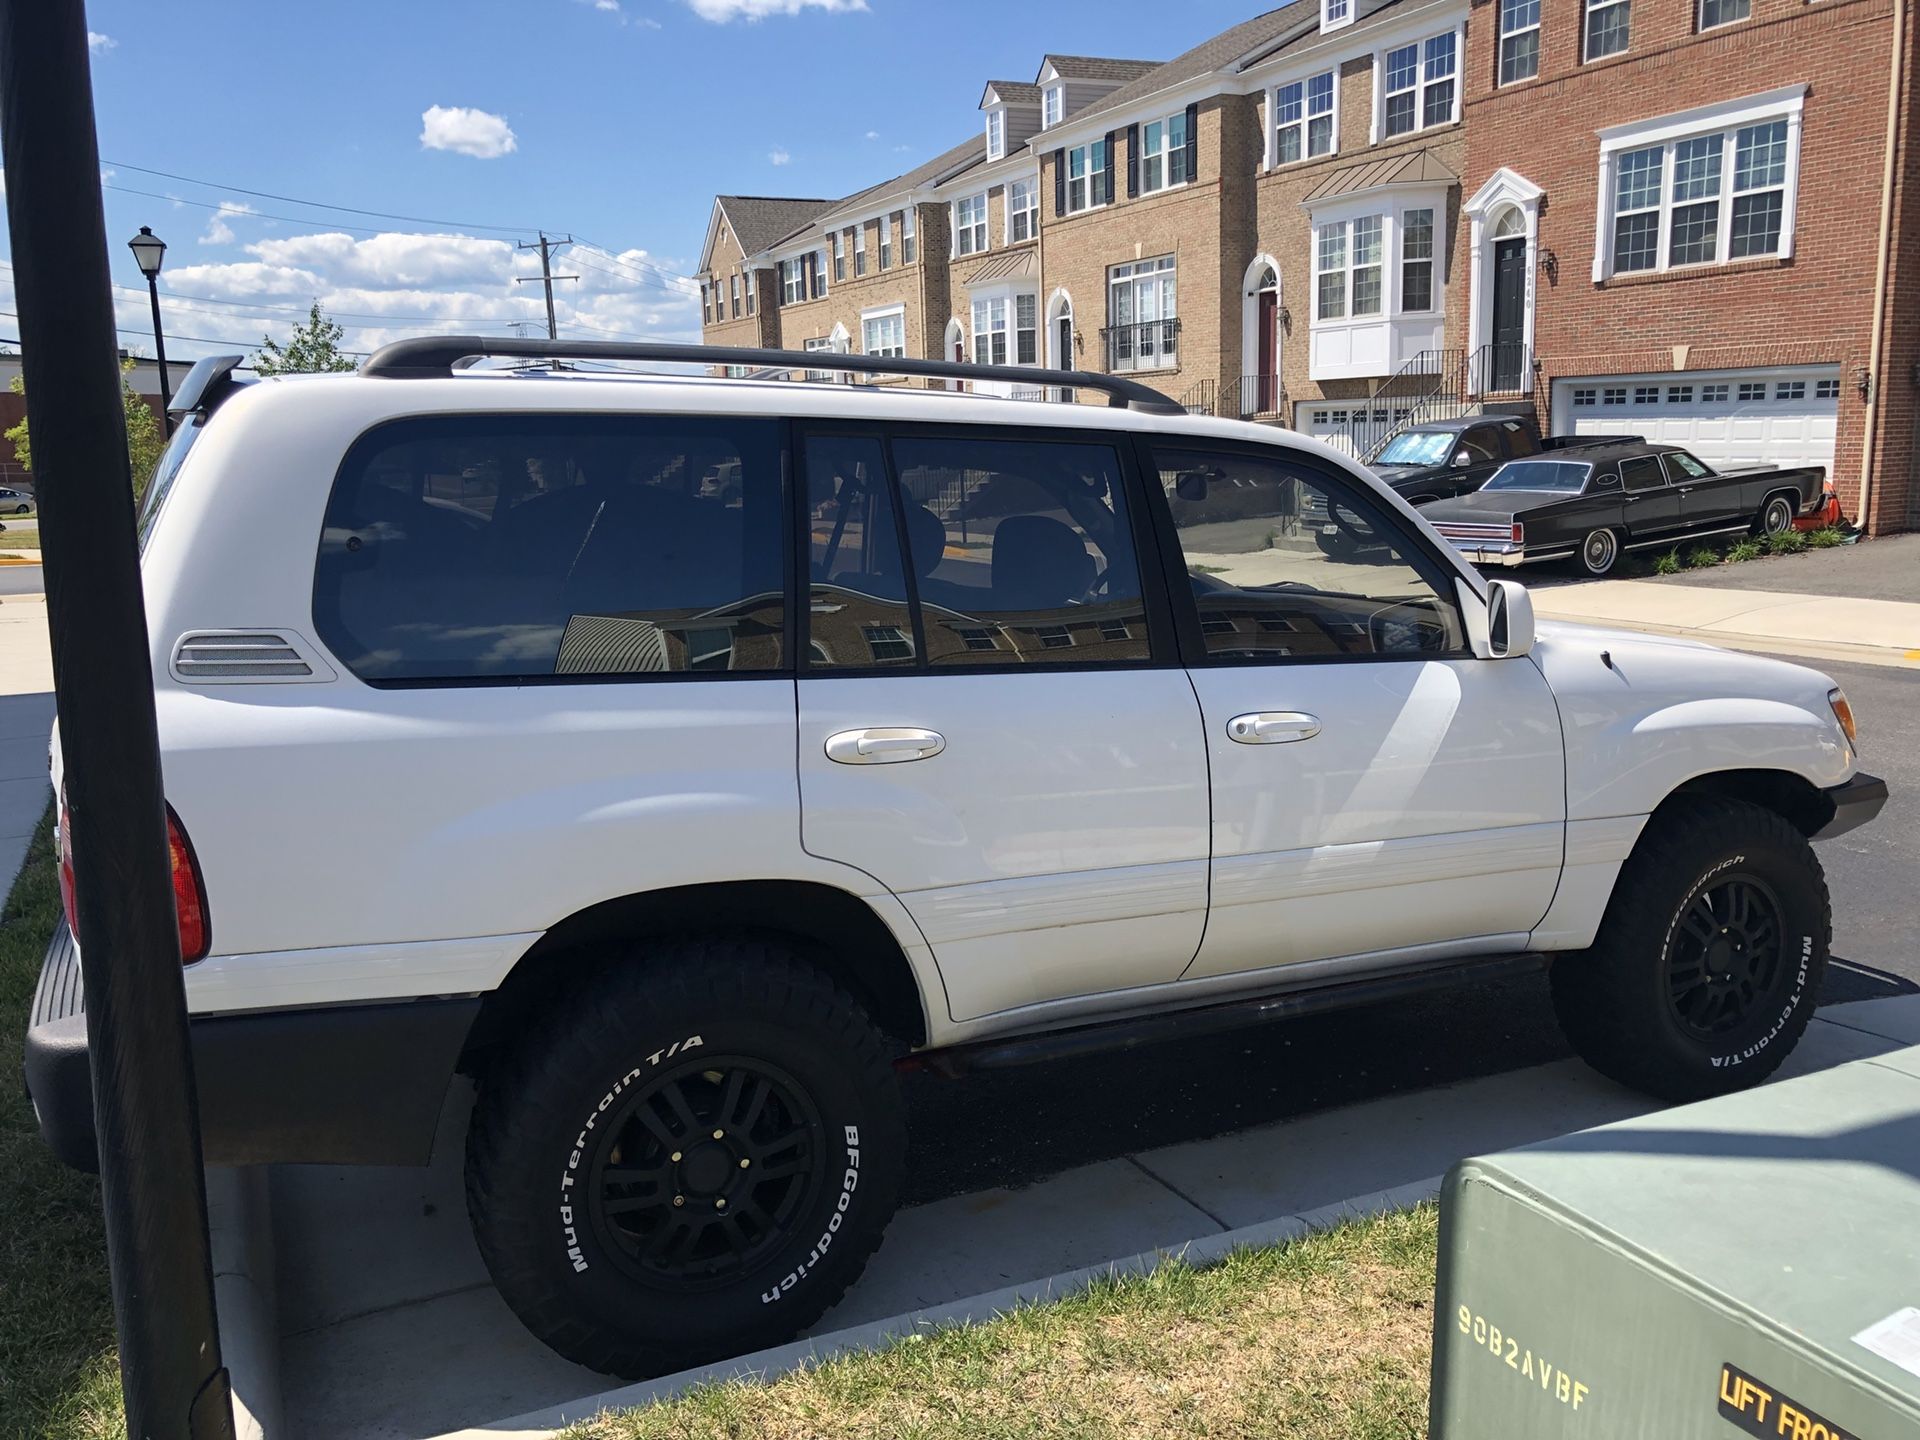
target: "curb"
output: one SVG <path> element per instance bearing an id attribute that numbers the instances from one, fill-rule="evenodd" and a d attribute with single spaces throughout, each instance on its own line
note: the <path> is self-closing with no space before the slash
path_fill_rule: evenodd
<path id="1" fill-rule="evenodd" d="M 222 1354 L 232 1390 L 236 1440 L 275 1440 L 283 1434 L 279 1334 L 274 1273 L 274 1249 L 267 1172 L 261 1167 L 207 1169 L 206 1182 L 215 1300 Z"/>
<path id="2" fill-rule="evenodd" d="M 1185 1243 L 1059 1274 L 776 1347 L 704 1367 L 579 1398 L 527 1414 L 435 1436 L 431 1440 L 547 1440 L 559 1430 L 610 1409 L 625 1409 L 674 1398 L 695 1387 L 735 1379 L 768 1380 L 804 1365 L 854 1351 L 872 1349 L 903 1336 L 935 1328 L 988 1321 L 1010 1309 L 1062 1298 L 1105 1278 L 1146 1273 L 1170 1258 L 1200 1265 L 1219 1260 L 1236 1249 L 1280 1243 L 1353 1219 L 1409 1207 L 1439 1195 L 1443 1177 L 1436 1176 L 1393 1188 L 1358 1195 L 1317 1209 L 1199 1238 Z"/>

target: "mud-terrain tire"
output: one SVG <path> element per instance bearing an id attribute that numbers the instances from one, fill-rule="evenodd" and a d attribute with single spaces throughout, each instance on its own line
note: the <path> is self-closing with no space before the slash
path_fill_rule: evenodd
<path id="1" fill-rule="evenodd" d="M 1553 1000 L 1562 1031 L 1589 1064 L 1612 1079 L 1666 1101 L 1689 1101 L 1746 1088 L 1770 1076 L 1791 1051 L 1812 1017 L 1829 953 L 1832 911 L 1823 870 L 1805 836 L 1780 815 L 1749 803 L 1702 796 L 1675 800 L 1654 813 L 1618 877 L 1595 943 L 1588 951 L 1557 957 L 1549 974 Z"/>
<path id="2" fill-rule="evenodd" d="M 624 1378 L 645 1378 L 785 1342 L 825 1312 L 861 1274 L 895 1207 L 906 1155 L 905 1107 L 885 1039 L 854 999 L 828 978 L 775 944 L 732 939 L 675 944 L 607 964 L 539 1019 L 483 1078 L 467 1143 L 466 1194 L 476 1240 L 498 1290 L 530 1331 L 567 1359 Z"/>

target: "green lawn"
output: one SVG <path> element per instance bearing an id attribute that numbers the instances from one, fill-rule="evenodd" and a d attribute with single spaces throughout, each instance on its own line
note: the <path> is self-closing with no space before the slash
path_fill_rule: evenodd
<path id="1" fill-rule="evenodd" d="M 97 1182 L 61 1167 L 43 1146 L 19 1081 L 26 1018 L 45 946 L 59 913 L 49 816 L 35 834 L 27 861 L 0 914 L 0 1361 L 0 1438 L 16 1440 L 92 1440 L 125 1434 L 114 1349 L 115 1339 Z"/>
<path id="2" fill-rule="evenodd" d="M 4 532 L 0 532 L 0 552 L 13 551 L 37 551 L 41 548 L 40 535 L 37 528 L 27 529 L 9 524 Z"/>
<path id="3" fill-rule="evenodd" d="M 1285 1437 L 1289 1440 L 1417 1440 L 1425 1435 L 1438 1210 L 1430 1205 L 1321 1233 L 1282 1247 L 1242 1251 L 1209 1268 L 1170 1263 L 1147 1275 L 1109 1280 L 1069 1299 L 1019 1309 L 991 1321 L 911 1337 L 882 1350 L 848 1355 L 766 1382 L 737 1381 L 700 1388 L 673 1402 L 602 1416 L 565 1432 L 568 1440 L 1035 1440 L 1155 1437 Z"/>

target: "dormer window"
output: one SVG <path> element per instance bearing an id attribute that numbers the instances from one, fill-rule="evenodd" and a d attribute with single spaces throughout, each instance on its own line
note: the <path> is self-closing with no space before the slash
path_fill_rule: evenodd
<path id="1" fill-rule="evenodd" d="M 986 119 L 987 157 L 989 161 L 996 161 L 1005 157 L 1006 116 L 1004 109 L 996 109 L 988 112 Z"/>
<path id="2" fill-rule="evenodd" d="M 1351 24 L 1353 19 L 1352 0 L 1321 0 L 1321 31 L 1330 31 Z"/>
<path id="3" fill-rule="evenodd" d="M 1043 93 L 1043 107 L 1042 124 L 1043 128 L 1049 128 L 1059 123 L 1063 117 L 1064 105 L 1064 86 L 1056 84 L 1046 87 Z"/>

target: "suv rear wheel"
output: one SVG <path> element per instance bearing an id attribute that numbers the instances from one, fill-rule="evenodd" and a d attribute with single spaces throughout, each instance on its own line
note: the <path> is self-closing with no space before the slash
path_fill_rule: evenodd
<path id="1" fill-rule="evenodd" d="M 535 1026 L 485 1078 L 468 1138 L 466 1195 L 477 1240 L 500 1293 L 533 1333 L 567 1359 L 623 1377 L 644 1378 L 783 1342 L 824 1313 L 860 1275 L 894 1209 L 905 1154 L 905 1109 L 883 1037 L 854 1000 L 823 975 L 774 945 L 748 941 L 689 942 L 601 972 Z"/>
<path id="2" fill-rule="evenodd" d="M 1702 797 L 1676 801 L 1655 814 L 1620 873 L 1596 942 L 1587 952 L 1559 957 L 1549 975 L 1560 1026 L 1581 1055 L 1603 1074 L 1662 1099 L 1683 1102 L 1745 1088 L 1768 1077 L 1792 1049 L 1811 1018 L 1830 946 L 1830 901 L 1821 865 L 1802 833 L 1774 812 L 1744 802 Z"/>

